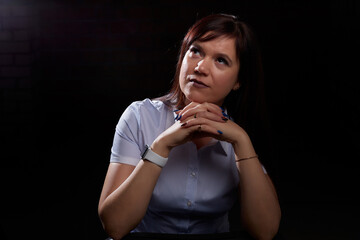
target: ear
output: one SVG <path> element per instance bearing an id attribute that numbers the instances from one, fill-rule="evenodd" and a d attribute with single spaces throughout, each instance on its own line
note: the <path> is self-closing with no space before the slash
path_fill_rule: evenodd
<path id="1" fill-rule="evenodd" d="M 233 90 L 235 91 L 239 89 L 241 85 L 239 81 L 237 81 L 234 85 L 232 89 Z"/>

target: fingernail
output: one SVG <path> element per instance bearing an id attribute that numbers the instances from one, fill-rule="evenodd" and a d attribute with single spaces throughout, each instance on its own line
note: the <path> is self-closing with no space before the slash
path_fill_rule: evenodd
<path id="1" fill-rule="evenodd" d="M 181 124 L 181 127 L 185 126 L 187 123 L 188 122 L 185 122 Z"/>
<path id="2" fill-rule="evenodd" d="M 226 122 L 227 120 L 228 122 L 228 118 L 224 117 L 222 117 L 222 120 Z"/>
<path id="3" fill-rule="evenodd" d="M 229 116 L 224 112 L 222 113 L 224 117 L 229 118 Z"/>
<path id="4" fill-rule="evenodd" d="M 223 132 L 219 130 L 217 130 L 218 133 L 223 134 Z"/>

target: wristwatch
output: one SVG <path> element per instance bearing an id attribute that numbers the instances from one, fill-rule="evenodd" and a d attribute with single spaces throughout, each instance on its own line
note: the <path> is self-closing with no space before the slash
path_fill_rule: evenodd
<path id="1" fill-rule="evenodd" d="M 150 146 L 149 145 L 145 145 L 145 150 L 142 155 L 141 157 L 143 160 L 147 160 L 161 167 L 164 167 L 168 160 L 168 158 L 163 158 L 165 157 L 160 156 L 151 150 Z"/>

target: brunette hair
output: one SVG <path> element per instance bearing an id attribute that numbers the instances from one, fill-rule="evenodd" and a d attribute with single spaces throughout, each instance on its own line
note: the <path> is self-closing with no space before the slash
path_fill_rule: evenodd
<path id="1" fill-rule="evenodd" d="M 205 42 L 223 36 L 234 38 L 236 46 L 236 55 L 240 63 L 240 69 L 238 75 L 238 80 L 241 87 L 237 90 L 231 91 L 225 99 L 223 106 L 227 111 L 230 117 L 247 131 L 250 135 L 258 123 L 263 120 L 261 116 L 264 112 L 264 95 L 263 72 L 260 51 L 254 33 L 246 23 L 238 20 L 238 18 L 232 15 L 220 14 L 212 14 L 199 20 L 189 29 L 182 42 L 172 86 L 168 94 L 160 98 L 165 104 L 174 106 L 179 109 L 184 108 L 185 97 L 180 88 L 179 77 L 181 67 L 184 56 L 193 42 L 198 41 Z"/>

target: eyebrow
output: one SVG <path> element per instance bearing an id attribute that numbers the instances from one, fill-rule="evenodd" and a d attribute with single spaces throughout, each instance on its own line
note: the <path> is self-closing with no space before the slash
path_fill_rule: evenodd
<path id="1" fill-rule="evenodd" d="M 216 53 L 217 58 L 218 57 L 221 57 L 227 60 L 230 66 L 234 63 L 233 62 L 229 56 L 227 54 L 223 53 Z M 203 52 L 204 51 L 203 49 L 198 43 L 194 42 L 190 45 L 190 47 L 193 46 L 197 48 L 201 51 Z"/>

